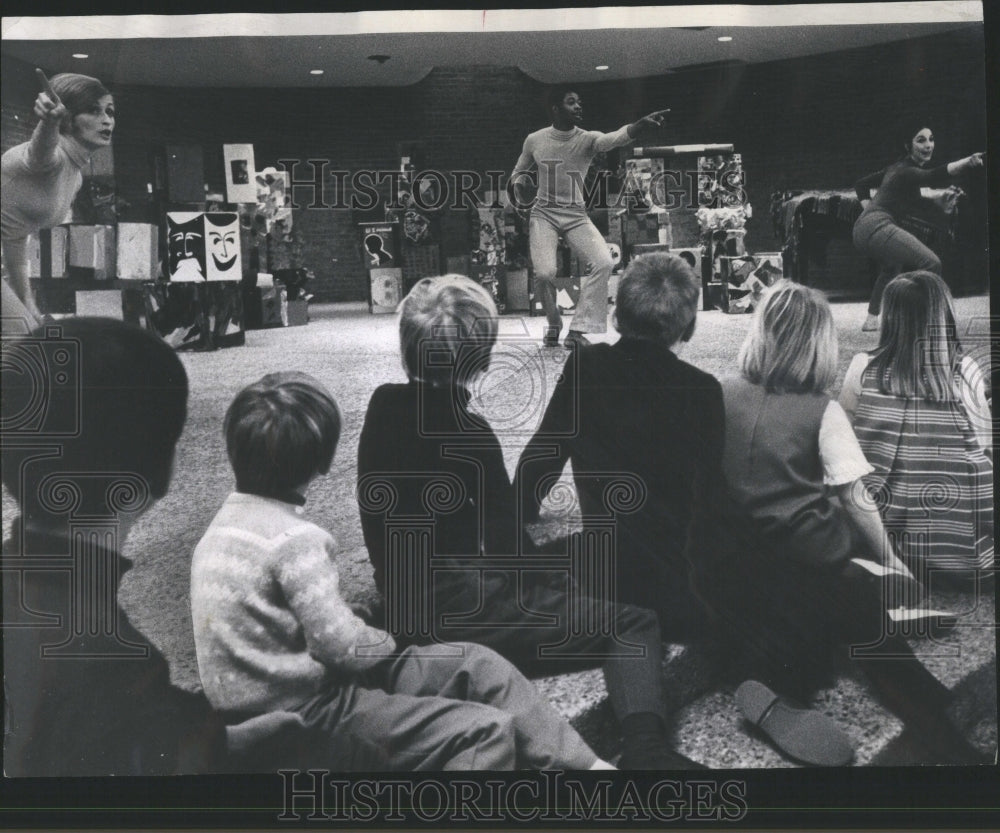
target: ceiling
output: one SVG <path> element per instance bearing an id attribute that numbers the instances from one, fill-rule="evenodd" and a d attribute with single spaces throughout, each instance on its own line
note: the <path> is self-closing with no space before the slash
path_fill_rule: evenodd
<path id="1" fill-rule="evenodd" d="M 863 23 L 833 10 L 805 22 L 826 25 L 797 25 L 790 6 L 779 18 L 744 5 L 742 14 L 719 14 L 684 17 L 681 7 L 657 7 L 644 16 L 642 8 L 558 10 L 488 20 L 486 12 L 395 12 L 390 19 L 367 13 L 347 15 L 231 15 L 51 18 L 4 18 L 3 54 L 43 68 L 49 72 L 75 71 L 93 75 L 110 84 L 182 87 L 274 87 L 391 86 L 415 84 L 435 66 L 515 65 L 540 82 L 586 82 L 658 75 L 717 62 L 757 63 L 872 45 L 982 25 L 980 21 L 954 14 L 940 20 L 883 22 L 872 12 Z M 965 3 L 893 4 L 893 6 L 970 6 Z M 806 9 L 838 10 L 848 6 L 811 6 Z M 390 56 L 382 64 L 368 57 L 373 55 Z M 323 75 L 309 75 L 312 69 L 323 69 Z M 742 25 L 718 25 L 729 20 Z M 447 31 L 413 31 L 435 28 Z"/>

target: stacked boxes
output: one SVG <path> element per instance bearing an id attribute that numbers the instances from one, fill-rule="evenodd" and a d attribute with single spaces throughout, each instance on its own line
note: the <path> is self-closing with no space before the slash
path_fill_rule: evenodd
<path id="1" fill-rule="evenodd" d="M 361 254 L 365 266 L 369 273 L 369 307 L 371 314 L 393 313 L 402 299 L 403 289 L 403 274 L 399 224 L 395 222 L 364 222 L 359 224 L 359 233 L 361 244 Z"/>
<path id="2" fill-rule="evenodd" d="M 69 238 L 67 263 L 70 277 L 99 280 L 114 279 L 116 266 L 115 231 L 111 225 L 81 225 L 73 224 L 68 227 Z"/>
<path id="3" fill-rule="evenodd" d="M 158 275 L 158 228 L 152 224 L 123 222 L 118 224 L 117 247 L 117 277 L 121 280 L 155 280 Z"/>
<path id="4" fill-rule="evenodd" d="M 39 232 L 39 258 L 40 264 L 39 275 L 44 278 L 67 278 L 68 238 L 68 231 L 66 226 L 57 226 L 50 229 L 44 229 Z"/>

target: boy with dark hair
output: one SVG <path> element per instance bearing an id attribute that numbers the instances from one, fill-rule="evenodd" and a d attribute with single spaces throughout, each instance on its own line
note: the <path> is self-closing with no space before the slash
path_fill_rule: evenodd
<path id="1" fill-rule="evenodd" d="M 175 446 L 185 420 L 188 389 L 184 368 L 172 350 L 152 334 L 116 321 L 81 318 L 36 331 L 31 337 L 4 344 L 3 399 L 3 482 L 22 508 L 3 555 L 4 682 L 6 699 L 5 774 L 11 776 L 145 775 L 211 771 L 227 767 L 225 726 L 202 696 L 171 687 L 167 661 L 136 631 L 116 602 L 118 582 L 131 565 L 118 551 L 138 515 L 168 490 Z"/>
<path id="2" fill-rule="evenodd" d="M 196 549 L 192 564 L 192 614 L 199 669 L 208 699 L 232 721 L 281 709 L 297 713 L 321 746 L 320 757 L 337 770 L 381 770 L 557 768 L 571 769 L 608 768 L 519 672 L 489 649 L 463 642 L 427 650 L 413 647 L 397 652 L 391 636 L 360 619 L 340 595 L 333 537 L 302 517 L 307 487 L 316 476 L 329 471 L 340 431 L 341 415 L 331 395 L 314 379 L 298 372 L 270 374 L 237 394 L 226 415 L 225 428 L 227 447 L 239 490 L 228 497 Z"/>

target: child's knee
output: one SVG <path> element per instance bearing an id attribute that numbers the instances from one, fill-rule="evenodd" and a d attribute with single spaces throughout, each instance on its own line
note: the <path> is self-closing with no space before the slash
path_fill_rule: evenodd
<path id="1" fill-rule="evenodd" d="M 480 770 L 506 770 L 514 768 L 517 758 L 517 749 L 516 734 L 512 716 L 498 709 L 490 708 L 479 708 L 472 717 L 467 729 L 470 745 L 467 753 L 471 756 L 470 768 Z"/>
<path id="2" fill-rule="evenodd" d="M 476 643 L 462 643 L 464 662 L 466 666 L 484 670 L 486 672 L 492 671 L 496 673 L 509 673 L 515 668 L 512 664 L 496 651 L 486 646 Z"/>

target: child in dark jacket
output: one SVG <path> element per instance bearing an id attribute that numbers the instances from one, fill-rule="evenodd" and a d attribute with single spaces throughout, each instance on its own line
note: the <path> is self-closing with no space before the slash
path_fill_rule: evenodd
<path id="1" fill-rule="evenodd" d="M 583 518 L 607 516 L 607 492 L 623 474 L 635 493 L 615 497 L 625 504 L 615 517 L 617 600 L 656 610 L 665 638 L 682 641 L 702 632 L 705 610 L 689 588 L 685 546 L 696 495 L 693 489 L 700 471 L 709 470 L 722 458 L 724 415 L 720 385 L 714 377 L 679 358 L 678 351 L 694 333 L 700 280 L 680 256 L 659 253 L 637 257 L 628 266 L 619 284 L 614 322 L 622 337 L 617 343 L 588 346 L 569 356 L 537 433 L 520 459 L 517 484 L 525 521 L 537 519 L 541 504 L 569 460 Z"/>
<path id="2" fill-rule="evenodd" d="M 499 440 L 488 423 L 470 410 L 469 386 L 487 372 L 498 329 L 496 306 L 483 288 L 464 276 L 448 275 L 420 280 L 402 303 L 400 329 L 402 359 L 410 382 L 378 387 L 369 404 L 359 446 L 358 493 L 363 528 L 378 587 L 385 596 L 387 629 L 400 641 L 420 644 L 462 639 L 488 645 L 534 676 L 603 665 L 609 694 L 625 738 L 620 768 L 653 769 L 697 766 L 669 749 L 663 727 L 662 650 L 656 618 L 651 611 L 591 592 L 577 584 L 572 555 L 547 561 L 524 551 L 515 493 L 508 477 Z"/>
<path id="3" fill-rule="evenodd" d="M 273 758 L 274 749 L 297 741 L 300 724 L 291 713 L 274 712 L 228 727 L 202 694 L 171 686 L 168 661 L 133 625 L 118 603 L 119 583 L 132 564 L 121 551 L 133 523 L 169 489 L 175 448 L 186 418 L 188 383 L 184 368 L 174 351 L 150 332 L 111 319 L 75 318 L 3 344 L 3 483 L 22 509 L 3 548 L 4 772 L 6 776 L 143 776 L 272 769 L 295 758 Z"/>

